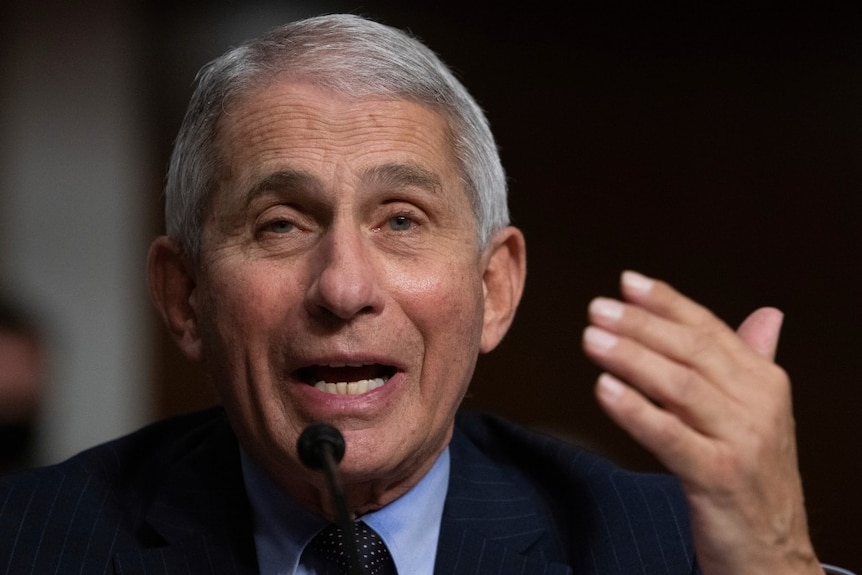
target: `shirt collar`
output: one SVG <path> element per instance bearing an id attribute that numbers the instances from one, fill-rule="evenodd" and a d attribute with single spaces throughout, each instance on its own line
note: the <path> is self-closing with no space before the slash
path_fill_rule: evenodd
<path id="1" fill-rule="evenodd" d="M 450 463 L 448 447 L 438 458 L 427 474 L 409 491 L 388 505 L 360 518 L 380 535 L 389 549 L 399 573 L 431 575 L 433 571 L 444 503 L 448 487 Z M 301 575 L 308 573 L 298 565 L 304 546 L 328 523 L 325 519 L 307 510 L 285 494 L 275 483 L 245 452 L 241 450 L 242 471 L 254 519 L 254 538 L 261 575 Z"/>

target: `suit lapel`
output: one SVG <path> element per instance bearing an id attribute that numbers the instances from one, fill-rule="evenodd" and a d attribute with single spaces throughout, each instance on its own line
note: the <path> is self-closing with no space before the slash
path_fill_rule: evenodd
<path id="1" fill-rule="evenodd" d="M 224 420 L 216 424 L 217 430 L 210 429 L 193 439 L 189 451 L 178 450 L 178 458 L 167 457 L 163 463 L 166 467 L 158 471 L 160 483 L 148 509 L 142 530 L 155 542 L 148 549 L 117 554 L 115 561 L 115 572 L 121 575 L 211 573 L 257 574 L 251 517 L 242 478 L 237 442 Z"/>
<path id="2" fill-rule="evenodd" d="M 451 471 L 434 573 L 441 575 L 487 573 L 565 575 L 571 573 L 571 569 L 561 563 L 563 551 L 552 534 L 551 525 L 528 484 L 521 482 L 483 454 L 464 436 L 457 430 L 450 445 Z"/>

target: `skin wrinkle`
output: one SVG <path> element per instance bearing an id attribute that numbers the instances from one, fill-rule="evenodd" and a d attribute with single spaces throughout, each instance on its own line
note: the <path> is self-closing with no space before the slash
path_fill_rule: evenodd
<path id="1" fill-rule="evenodd" d="M 340 130 L 355 131 L 361 135 L 369 135 L 372 129 L 400 120 L 392 116 L 368 116 L 348 119 L 337 125 L 332 124 L 331 118 L 342 111 L 340 107 L 344 102 L 374 100 L 409 103 L 411 100 L 398 100 L 386 97 L 371 97 L 354 100 L 343 100 L 342 104 L 331 105 L 322 116 L 314 116 L 292 107 L 288 103 L 273 102 L 270 107 L 270 111 L 257 118 L 248 118 L 246 114 L 233 111 L 237 107 L 237 103 L 256 99 L 278 82 L 274 80 L 255 90 L 251 91 L 234 103 L 223 116 L 217 130 L 217 137 L 223 140 L 227 126 L 234 127 L 238 118 L 242 118 L 244 125 L 242 133 L 232 134 L 232 138 L 248 137 L 254 145 L 265 147 L 265 143 L 278 137 L 277 131 L 272 128 L 269 121 L 269 114 L 287 113 L 297 120 L 300 129 L 307 130 L 307 137 L 310 144 L 315 144 L 319 133 L 335 128 Z M 463 184 L 462 167 L 454 154 L 454 144 L 456 140 L 449 118 L 440 115 L 443 120 L 437 128 L 442 128 L 442 136 L 446 145 L 442 150 L 438 150 L 425 139 L 422 130 L 408 121 L 402 123 L 402 128 L 414 131 L 415 144 L 425 144 L 427 154 L 436 154 L 444 150 L 458 169 L 458 178 Z M 237 159 L 220 153 L 222 171 L 227 170 Z M 369 141 L 369 151 L 378 151 L 373 141 Z M 230 174 L 224 173 L 220 181 L 229 180 Z M 285 79 L 292 77 L 288 74 L 280 74 Z M 349 151 L 350 145 L 342 146 Z M 309 82 L 308 86 L 313 86 L 313 82 Z M 386 143 L 379 143 L 380 147 Z"/>
<path id="2" fill-rule="evenodd" d="M 257 202 L 275 205 L 279 203 L 289 204 L 294 195 L 303 197 L 303 202 L 323 206 L 316 198 L 324 194 L 324 186 L 314 176 L 295 169 L 284 169 L 268 175 L 252 186 L 246 197 L 245 205 L 237 213 L 238 220 L 244 213 L 253 212 Z M 414 164 L 387 164 L 369 168 L 361 177 L 362 187 L 369 189 L 373 193 L 399 193 L 420 204 L 422 203 L 422 194 L 429 193 L 438 197 L 441 193 L 442 185 L 437 176 Z M 220 225 L 224 229 L 239 223 L 226 220 Z"/>

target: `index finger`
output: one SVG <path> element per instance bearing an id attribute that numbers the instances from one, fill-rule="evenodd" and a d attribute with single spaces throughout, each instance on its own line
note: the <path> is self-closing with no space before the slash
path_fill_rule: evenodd
<path id="1" fill-rule="evenodd" d="M 627 269 L 621 276 L 621 290 L 625 300 L 661 319 L 684 328 L 691 328 L 690 334 L 699 333 L 706 334 L 708 340 L 721 345 L 731 353 L 740 353 L 744 356 L 752 352 L 752 346 L 744 345 L 737 333 L 707 308 L 682 294 L 667 283 Z M 700 346 L 695 342 L 682 348 L 683 356 L 689 356 Z"/>
<path id="2" fill-rule="evenodd" d="M 748 379 L 745 375 L 762 371 L 770 359 L 757 351 L 756 345 L 769 347 L 771 325 L 776 324 L 769 319 L 765 320 L 763 314 L 754 314 L 755 318 L 746 328 L 749 337 L 754 336 L 755 344 L 750 344 L 706 308 L 680 293 L 667 283 L 627 270 L 621 277 L 621 289 L 627 302 L 612 319 L 591 313 L 591 320 L 601 327 L 631 339 L 661 355 L 692 369 L 714 384 L 729 391 Z M 744 397 L 750 390 L 737 390 Z M 773 314 L 766 312 L 766 319 Z"/>

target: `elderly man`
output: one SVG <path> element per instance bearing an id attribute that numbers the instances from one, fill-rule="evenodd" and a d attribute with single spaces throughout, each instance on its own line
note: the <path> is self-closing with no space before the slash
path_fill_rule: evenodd
<path id="1" fill-rule="evenodd" d="M 327 482 L 299 459 L 296 442 L 306 427 L 324 421 L 338 427 L 347 442 L 339 479 L 358 534 L 372 547 L 370 573 L 626 573 L 822 573 L 809 539 L 795 456 L 789 382 L 772 360 L 782 315 L 774 309 L 758 310 L 735 334 L 705 310 L 661 282 L 628 271 L 622 277 L 622 299 L 595 299 L 583 343 L 586 353 L 607 371 L 598 381 L 597 397 L 610 416 L 659 457 L 677 477 L 634 475 L 572 447 L 489 417 L 456 415 L 480 353 L 493 351 L 510 327 L 525 281 L 525 242 L 520 231 L 508 225 L 504 175 L 486 119 L 472 98 L 430 50 L 403 33 L 355 16 L 327 16 L 290 24 L 225 54 L 204 69 L 177 141 L 167 183 L 167 235 L 153 241 L 149 258 L 150 289 L 156 305 L 183 354 L 206 365 L 224 408 L 172 419 L 49 468 L 7 480 L 0 491 L 0 564 L 7 572 L 160 573 L 341 573 L 328 556 L 353 542 L 328 526 L 338 518 Z"/>

